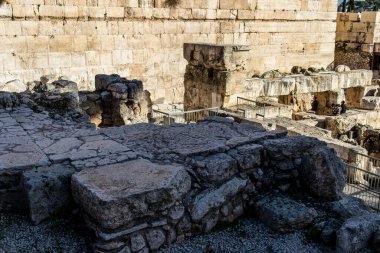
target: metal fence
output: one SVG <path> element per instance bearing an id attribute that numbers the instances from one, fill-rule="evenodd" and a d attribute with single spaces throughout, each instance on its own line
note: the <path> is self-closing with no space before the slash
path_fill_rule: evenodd
<path id="1" fill-rule="evenodd" d="M 271 105 L 269 104 L 263 103 L 248 99 L 240 97 L 237 97 L 237 106 L 242 105 L 246 105 L 257 111 L 256 114 L 257 119 L 258 117 L 265 118 L 266 111 L 266 107 Z M 244 109 L 239 108 L 238 110 L 243 112 L 244 113 L 244 117 L 247 117 L 246 112 Z"/>
<path id="2" fill-rule="evenodd" d="M 196 122 L 204 119 L 211 116 L 217 116 L 220 109 L 217 107 L 213 108 L 211 108 L 195 110 L 188 111 L 174 112 L 165 112 L 158 110 L 153 110 L 152 117 L 152 123 L 164 125 L 168 126 L 169 125 L 176 123 L 194 123 Z"/>
<path id="3" fill-rule="evenodd" d="M 380 164 L 380 159 L 366 155 L 362 154 L 357 154 L 360 159 L 357 160 L 361 161 L 356 165 L 351 165 L 346 163 L 347 169 L 348 170 L 347 183 L 344 189 L 345 193 L 363 200 L 368 206 L 377 211 L 380 212 L 380 176 L 378 172 L 376 167 Z"/>

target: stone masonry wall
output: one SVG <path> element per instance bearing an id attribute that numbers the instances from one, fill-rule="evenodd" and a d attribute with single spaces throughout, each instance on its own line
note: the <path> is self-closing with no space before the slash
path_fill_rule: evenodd
<path id="1" fill-rule="evenodd" d="M 380 42 L 380 15 L 376 12 L 364 12 L 362 13 L 338 13 L 337 20 L 336 52 L 335 53 L 335 65 L 346 65 L 353 69 L 371 69 L 372 65 L 372 56 L 374 43 Z"/>
<path id="2" fill-rule="evenodd" d="M 252 46 L 249 68 L 249 74 L 261 73 L 269 69 L 289 70 L 293 65 L 325 67 L 333 61 L 337 0 L 215 0 L 179 1 L 178 6 L 167 6 L 166 0 L 33 0 L 26 1 L 15 0 L 8 0 L 0 6 L 0 90 L 9 90 L 11 85 L 6 83 L 19 78 L 22 83 L 37 79 L 43 75 L 53 73 L 67 76 L 79 84 L 81 90 L 94 89 L 94 75 L 101 73 L 117 73 L 122 76 L 133 77 L 143 81 L 144 85 L 152 94 L 153 102 L 182 102 L 184 90 L 183 81 L 186 63 L 182 55 L 183 43 L 202 42 L 224 44 L 243 44 Z"/>

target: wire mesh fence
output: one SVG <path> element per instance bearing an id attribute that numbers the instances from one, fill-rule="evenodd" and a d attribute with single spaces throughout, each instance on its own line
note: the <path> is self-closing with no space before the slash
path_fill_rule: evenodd
<path id="1" fill-rule="evenodd" d="M 347 169 L 348 170 L 347 181 L 344 191 L 347 194 L 357 198 L 361 199 L 371 208 L 379 212 L 380 212 L 380 175 L 376 173 L 371 172 L 367 170 L 369 168 L 360 168 L 355 165 L 351 165 L 346 163 Z M 371 159 L 373 157 L 367 157 Z"/>

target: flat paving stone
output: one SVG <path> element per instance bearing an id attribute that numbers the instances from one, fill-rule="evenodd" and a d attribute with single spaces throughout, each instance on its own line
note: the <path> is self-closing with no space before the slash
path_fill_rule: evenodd
<path id="1" fill-rule="evenodd" d="M 0 147 L 2 155 L 0 155 L 0 171 L 25 168 L 37 166 L 48 165 L 49 161 L 47 157 L 41 150 L 29 137 L 25 136 L 19 137 L 6 137 L 0 138 Z"/>

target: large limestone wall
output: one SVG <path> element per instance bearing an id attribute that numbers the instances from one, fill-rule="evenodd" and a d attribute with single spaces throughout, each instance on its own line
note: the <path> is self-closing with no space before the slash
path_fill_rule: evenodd
<path id="1" fill-rule="evenodd" d="M 186 64 L 182 54 L 183 42 L 194 42 L 247 44 L 252 46 L 249 68 L 249 74 L 260 73 L 269 69 L 277 69 L 289 71 L 292 65 L 325 67 L 334 61 L 334 46 L 336 27 L 336 12 L 337 0 L 214 0 L 180 1 L 178 6 L 168 7 L 165 0 L 7 0 L 0 8 L 0 81 L 1 89 L 10 89 L 4 83 L 17 79 L 23 82 L 38 79 L 41 75 L 53 73 L 67 76 L 79 84 L 80 89 L 93 89 L 94 75 L 100 73 L 117 73 L 123 76 L 143 80 L 145 88 L 151 91 L 154 102 L 174 102 L 182 101 L 184 91 L 183 80 Z"/>
<path id="2" fill-rule="evenodd" d="M 380 14 L 377 12 L 364 12 L 362 13 L 338 13 L 337 18 L 336 52 L 335 57 L 335 61 L 336 65 L 343 64 L 348 66 L 353 69 L 372 69 L 372 56 L 374 43 L 380 42 Z M 378 65 L 373 67 L 378 68 Z"/>

